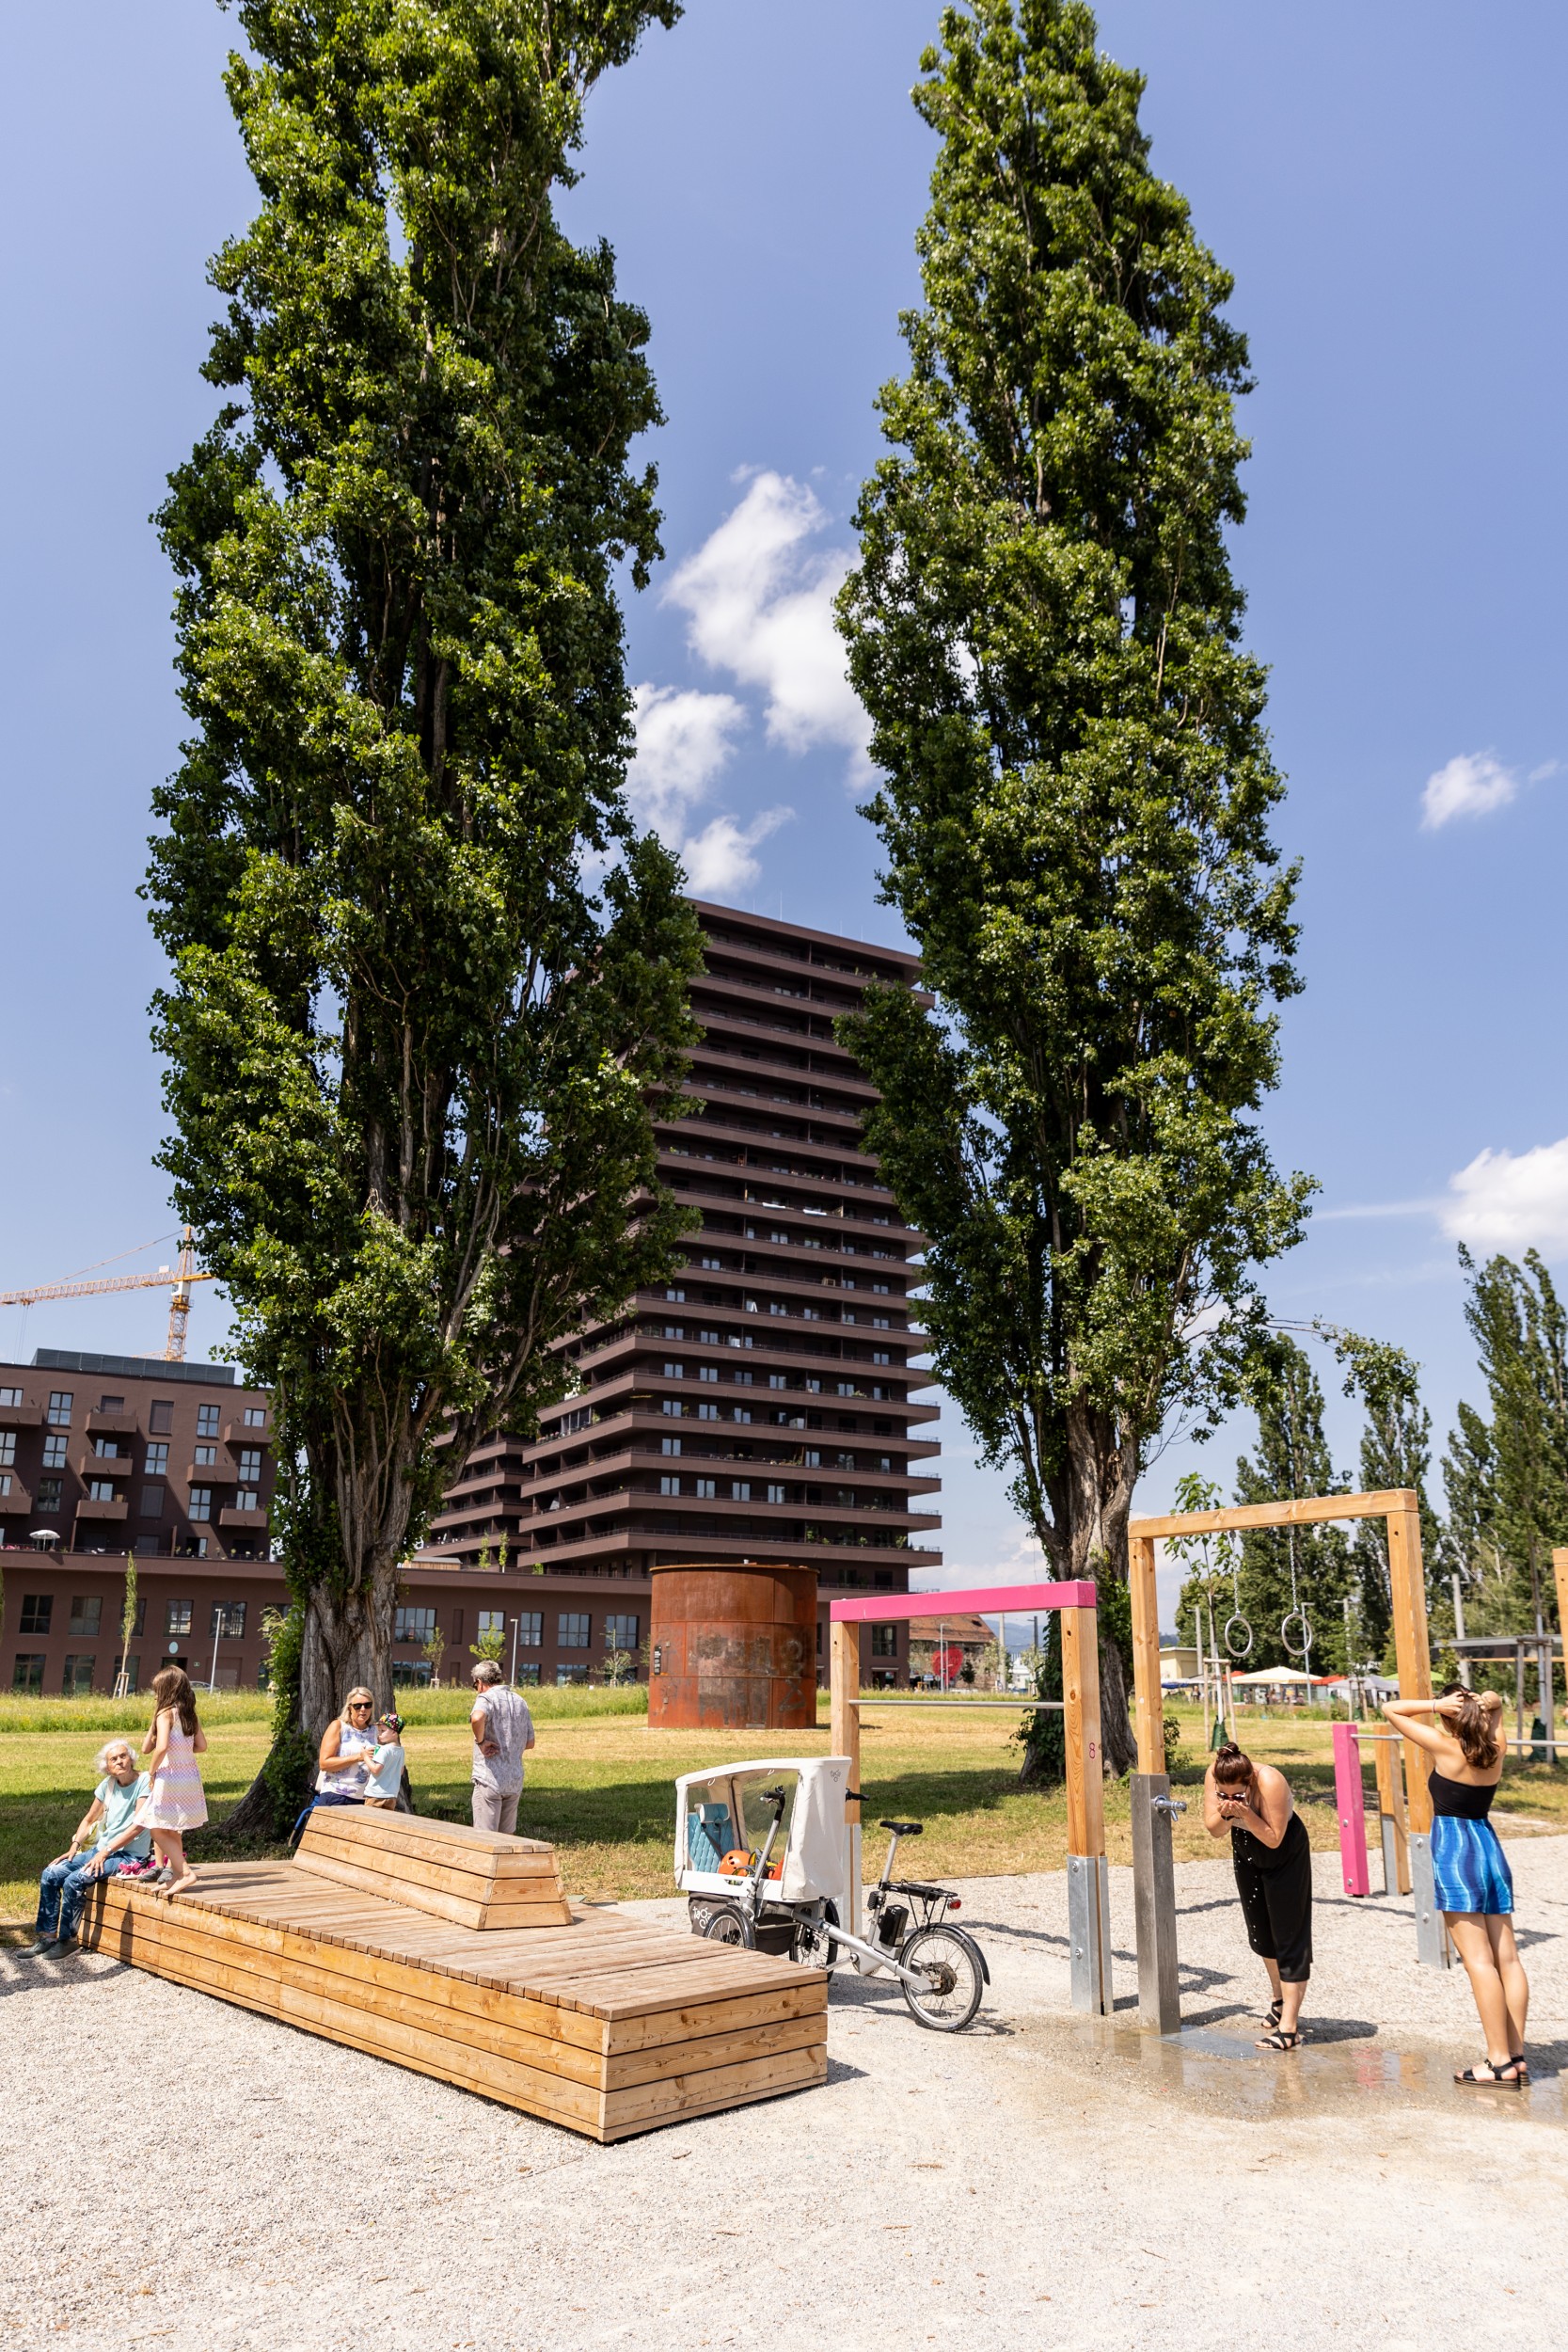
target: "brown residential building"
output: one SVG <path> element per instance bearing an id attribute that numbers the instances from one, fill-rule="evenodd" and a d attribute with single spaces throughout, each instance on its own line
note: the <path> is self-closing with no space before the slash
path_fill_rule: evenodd
<path id="1" fill-rule="evenodd" d="M 816 1565 L 823 1591 L 908 1590 L 911 1565 L 936 1566 L 932 1421 L 937 1417 L 909 1299 L 920 1244 L 860 1142 L 859 1115 L 876 1091 L 833 1034 L 834 1018 L 855 1009 L 868 981 L 913 986 L 913 959 L 860 942 L 698 901 L 707 962 L 691 993 L 703 1031 L 686 1089 L 694 1113 L 658 1125 L 660 1174 L 701 1216 L 681 1271 L 668 1285 L 640 1293 L 623 1317 L 570 1343 L 583 1389 L 531 1445 L 501 1438 L 474 1449 L 422 1555 L 631 1583 L 645 1612 L 649 1567 L 664 1562 L 759 1560 Z M 884 1672 L 906 1662 L 903 1629 L 884 1629 L 893 1643 Z"/>

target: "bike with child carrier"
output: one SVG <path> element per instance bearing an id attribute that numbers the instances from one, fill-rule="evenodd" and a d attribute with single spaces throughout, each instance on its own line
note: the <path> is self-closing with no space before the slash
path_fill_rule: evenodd
<path id="1" fill-rule="evenodd" d="M 842 1926 L 846 1854 L 845 1803 L 849 1796 L 847 1758 L 829 1757 L 731 1765 L 677 1780 L 676 1883 L 687 1896 L 692 1930 L 709 1941 L 774 1952 L 802 1964 L 832 1969 L 847 1957 L 862 1975 L 889 1974 L 896 1979 L 912 2017 L 928 2029 L 958 2032 L 972 2025 L 990 1979 L 988 1963 L 974 1938 L 952 1919 L 960 1899 L 947 1886 L 893 1876 L 900 1840 L 923 1835 L 923 1823 L 883 1820 L 890 1840 L 880 1877 L 863 1895 L 868 1932 L 863 1939 Z"/>

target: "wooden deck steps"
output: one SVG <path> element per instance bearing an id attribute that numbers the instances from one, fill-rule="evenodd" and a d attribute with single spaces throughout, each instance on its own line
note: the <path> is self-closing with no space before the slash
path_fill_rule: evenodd
<path id="1" fill-rule="evenodd" d="M 342 1880 L 341 1867 L 375 1874 L 375 1863 L 341 1863 L 332 1851 L 333 1876 L 299 1862 L 202 1866 L 196 1890 L 166 1902 L 137 1883 L 109 1878 L 92 1891 L 83 1923 L 83 1943 L 161 1976 L 609 2142 L 683 2119 L 821 2083 L 826 2077 L 826 1973 L 767 1956 L 702 1943 L 683 1931 L 633 1920 L 613 1908 L 555 1899 L 562 1917 L 549 1924 L 470 1928 Z M 425 1851 L 416 1881 L 422 1899 L 450 1893 L 428 1871 L 451 1867 Z"/>
<path id="2" fill-rule="evenodd" d="M 358 1806 L 318 1806 L 309 1814 L 294 1865 L 307 1873 L 431 1913 L 474 1931 L 567 1924 L 570 1916 L 560 1884 L 553 1848 L 542 1841 L 495 1834 L 410 1815 Z"/>

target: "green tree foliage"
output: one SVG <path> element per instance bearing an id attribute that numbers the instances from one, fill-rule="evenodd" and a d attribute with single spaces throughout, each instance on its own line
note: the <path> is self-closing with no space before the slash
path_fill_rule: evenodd
<path id="1" fill-rule="evenodd" d="M 1556 1615 L 1550 1556 L 1553 1547 L 1568 1542 L 1568 1319 L 1544 1261 L 1532 1249 L 1520 1266 L 1500 1254 L 1480 1267 L 1462 1248 L 1460 1260 L 1470 1286 L 1465 1317 L 1476 1343 L 1491 1418 L 1464 1404 L 1442 1467 L 1449 1508 L 1449 1562 L 1470 1581 L 1466 1615 L 1474 1631 L 1530 1632 L 1539 1615 L 1549 1629 Z"/>
<path id="2" fill-rule="evenodd" d="M 1359 1395 L 1367 1415 L 1359 1445 L 1359 1489 L 1368 1492 L 1410 1488 L 1418 1497 L 1422 1551 L 1430 1622 L 1434 1631 L 1451 1630 L 1451 1608 L 1444 1592 L 1444 1533 L 1427 1490 L 1431 1465 L 1431 1418 L 1419 1397 L 1418 1366 L 1400 1348 L 1323 1326 L 1323 1331 L 1344 1368 L 1344 1393 Z M 1386 1519 L 1357 1522 L 1352 1540 L 1355 1577 L 1353 1643 L 1357 1662 L 1386 1658 L 1392 1641 L 1392 1603 Z"/>
<path id="3" fill-rule="evenodd" d="M 621 793 L 631 731 L 614 566 L 642 581 L 657 550 L 653 475 L 628 469 L 629 442 L 658 417 L 642 314 L 618 299 L 609 248 L 573 246 L 555 221 L 551 190 L 570 182 L 585 91 L 679 0 L 245 0 L 237 12 L 250 48 L 226 77 L 261 209 L 212 268 L 226 303 L 204 371 L 227 405 L 172 484 L 159 524 L 177 574 L 180 687 L 194 729 L 159 811 L 147 893 L 175 975 L 155 1007 L 175 1133 L 163 1156 L 179 1203 L 234 1306 L 239 1357 L 274 1391 L 281 1444 L 277 1532 L 298 1615 L 269 1788 L 278 1804 L 350 1682 L 385 1693 L 396 1570 L 481 1426 L 528 1432 L 570 1378 L 551 1343 L 664 1270 L 680 1216 L 655 1184 L 649 1095 L 679 1083 L 698 942 L 672 859 L 631 828 Z"/>
<path id="4" fill-rule="evenodd" d="M 1135 1479 L 1156 1435 L 1174 1415 L 1205 1426 L 1233 1392 L 1259 1265 L 1297 1239 L 1308 1184 L 1275 1177 L 1254 1114 L 1277 1075 L 1275 1002 L 1293 993 L 1292 875 L 1279 872 L 1267 819 L 1283 788 L 1263 735 L 1264 672 L 1240 644 L 1243 611 L 1225 540 L 1243 514 L 1234 400 L 1248 388 L 1245 343 L 1224 315 L 1232 282 L 1194 235 L 1183 198 L 1151 172 L 1138 114 L 1142 80 L 1097 53 L 1094 17 L 1075 0 L 980 0 L 944 12 L 913 100 L 941 141 L 920 246 L 925 305 L 903 322 L 911 372 L 879 395 L 888 454 L 863 488 L 861 556 L 838 609 L 883 783 L 868 807 L 888 853 L 882 890 L 920 946 L 931 1006 L 905 991 L 874 991 L 840 1032 L 882 1090 L 866 1130 L 906 1214 L 927 1233 L 926 1316 L 939 1372 L 1058 1575 L 1126 1577 L 1126 1529 Z M 1114 1645 L 1103 1657 L 1107 1761 L 1123 1768 L 1133 1753 Z"/>
<path id="5" fill-rule="evenodd" d="M 1311 1665 L 1314 1673 L 1342 1669 L 1345 1664 L 1344 1600 L 1354 1593 L 1356 1579 L 1346 1529 L 1332 1524 L 1244 1532 L 1241 1537 L 1240 1606 L 1255 1635 L 1248 1669 L 1275 1665 L 1302 1666 L 1302 1629 L 1297 1621 L 1286 1636 L 1285 1622 L 1296 1608 L 1305 1609 L 1312 1632 Z M 1348 1491 L 1348 1481 L 1335 1471 L 1323 1426 L 1324 1393 L 1304 1351 L 1286 1334 L 1275 1331 L 1257 1344 L 1250 1382 L 1259 1432 L 1257 1454 L 1237 1462 L 1235 1502 L 1243 1504 Z"/>

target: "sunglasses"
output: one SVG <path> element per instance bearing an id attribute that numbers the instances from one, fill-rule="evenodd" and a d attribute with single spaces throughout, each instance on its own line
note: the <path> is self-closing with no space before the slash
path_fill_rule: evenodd
<path id="1" fill-rule="evenodd" d="M 369 1711 L 373 1702 L 352 1702 L 350 1708 L 350 1711 Z"/>

